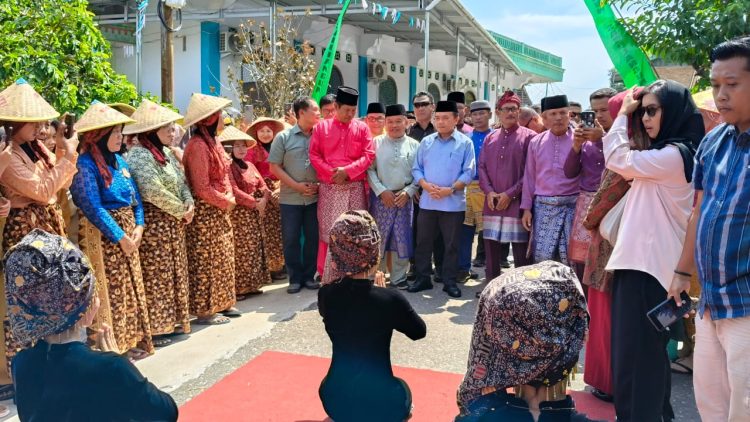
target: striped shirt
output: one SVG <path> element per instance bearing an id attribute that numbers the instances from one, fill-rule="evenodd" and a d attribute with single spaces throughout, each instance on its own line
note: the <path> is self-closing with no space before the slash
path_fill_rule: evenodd
<path id="1" fill-rule="evenodd" d="M 698 223 L 695 255 L 702 287 L 699 311 L 701 317 L 708 308 L 712 319 L 738 318 L 750 315 L 750 130 L 741 134 L 733 125 L 722 124 L 710 132 L 703 140 L 697 152 L 694 179 L 695 190 L 703 190 L 703 200 Z"/>

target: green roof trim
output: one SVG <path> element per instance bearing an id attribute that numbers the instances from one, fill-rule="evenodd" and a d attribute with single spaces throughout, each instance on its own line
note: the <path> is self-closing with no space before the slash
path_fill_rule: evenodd
<path id="1" fill-rule="evenodd" d="M 524 43 L 489 30 L 488 31 L 496 41 L 508 54 L 511 58 L 522 71 L 540 76 L 550 80 L 552 82 L 559 82 L 563 80 L 564 68 L 562 68 L 562 58 Z"/>

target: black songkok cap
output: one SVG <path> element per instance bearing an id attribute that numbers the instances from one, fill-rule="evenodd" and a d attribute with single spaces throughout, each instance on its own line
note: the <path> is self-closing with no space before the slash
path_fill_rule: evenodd
<path id="1" fill-rule="evenodd" d="M 449 112 L 458 113 L 458 109 L 457 105 L 455 101 L 447 100 L 449 101 L 439 101 L 437 104 L 435 112 Z"/>
<path id="2" fill-rule="evenodd" d="M 405 116 L 406 114 L 406 110 L 404 106 L 400 104 L 396 104 L 394 105 L 388 105 L 385 110 L 385 115 L 386 117 L 395 116 Z"/>
<path id="3" fill-rule="evenodd" d="M 415 119 L 414 111 L 410 110 L 408 112 L 407 110 L 406 117 L 409 119 Z"/>
<path id="4" fill-rule="evenodd" d="M 382 113 L 380 114 L 386 113 L 386 109 L 384 105 L 383 104 L 378 102 L 369 103 L 366 114 L 377 113 Z"/>
<path id="5" fill-rule="evenodd" d="M 546 97 L 541 100 L 541 108 L 542 112 L 549 110 L 554 109 L 569 107 L 568 99 L 566 95 L 559 95 L 555 96 Z"/>
<path id="6" fill-rule="evenodd" d="M 452 101 L 458 103 L 465 104 L 465 95 L 464 93 L 459 91 L 455 91 L 448 94 L 447 99 L 447 101 Z"/>
<path id="7" fill-rule="evenodd" d="M 340 104 L 352 106 L 357 106 L 358 101 L 359 93 L 356 89 L 349 87 L 344 86 L 340 86 L 337 90 L 336 97 L 336 101 Z"/>

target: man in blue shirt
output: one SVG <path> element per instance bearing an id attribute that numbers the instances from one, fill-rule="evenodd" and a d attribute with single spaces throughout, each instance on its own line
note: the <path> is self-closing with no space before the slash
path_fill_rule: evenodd
<path id="1" fill-rule="evenodd" d="M 411 293 L 433 288 L 430 273 L 434 239 L 438 232 L 442 235 L 444 243 L 444 252 L 442 269 L 443 289 L 450 297 L 461 297 L 461 291 L 457 286 L 458 254 L 461 231 L 466 207 L 465 188 L 473 179 L 475 172 L 475 161 L 473 144 L 470 139 L 455 129 L 459 119 L 457 104 L 452 101 L 440 101 L 437 105 L 434 122 L 437 132 L 424 138 L 419 147 L 412 172 L 414 179 L 423 189 L 419 204 L 421 209 L 418 218 L 418 222 L 415 257 L 416 271 L 416 281 L 407 289 Z"/>
<path id="2" fill-rule="evenodd" d="M 690 290 L 690 276 L 697 270 L 702 289 L 696 321 L 693 380 L 697 407 L 702 419 L 706 421 L 747 421 L 750 417 L 748 410 L 748 388 L 750 384 L 750 256 L 750 184 L 750 62 L 750 36 L 725 42 L 715 47 L 710 56 L 712 65 L 710 76 L 715 103 L 725 123 L 716 127 L 704 138 L 697 152 L 693 179 L 696 191 L 696 205 L 690 218 L 682 253 L 668 294 L 680 303 L 679 293 Z"/>

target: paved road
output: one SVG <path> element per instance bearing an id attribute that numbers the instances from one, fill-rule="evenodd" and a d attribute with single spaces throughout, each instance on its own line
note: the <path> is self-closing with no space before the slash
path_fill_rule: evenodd
<path id="1" fill-rule="evenodd" d="M 284 284 L 275 284 L 265 288 L 266 293 L 237 304 L 245 314 L 224 326 L 202 327 L 196 326 L 193 333 L 167 347 L 158 350 L 155 355 L 138 363 L 140 370 L 158 386 L 172 393 L 179 405 L 198 394 L 264 351 L 270 350 L 330 357 L 331 349 L 317 309 L 315 292 L 307 290 L 295 295 L 287 295 Z M 458 373 L 465 372 L 472 327 L 477 301 L 473 294 L 480 289 L 484 282 L 470 282 L 463 287 L 463 298 L 451 299 L 441 291 L 439 284 L 433 290 L 416 294 L 406 293 L 407 297 L 427 323 L 429 333 L 425 339 L 414 342 L 399 333 L 394 334 L 392 345 L 392 359 L 394 365 Z M 677 415 L 677 422 L 700 422 L 695 408 L 690 376 L 674 375 L 672 399 Z M 571 388 L 583 391 L 582 376 L 577 376 Z"/>

